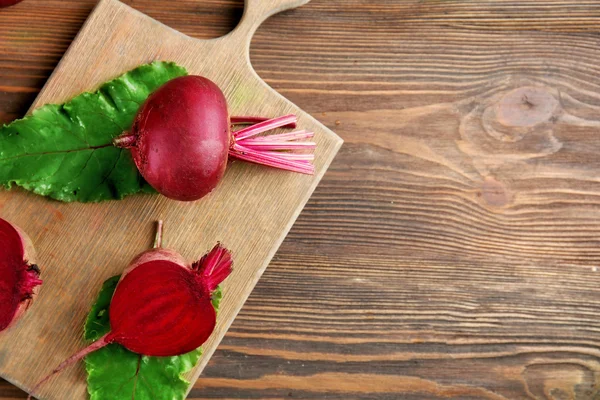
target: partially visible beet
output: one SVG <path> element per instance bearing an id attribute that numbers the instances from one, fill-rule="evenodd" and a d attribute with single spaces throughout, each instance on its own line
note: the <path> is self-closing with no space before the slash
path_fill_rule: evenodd
<path id="1" fill-rule="evenodd" d="M 155 247 L 135 257 L 124 272 L 115 290 L 109 308 L 110 332 L 84 349 L 67 359 L 36 385 L 32 392 L 58 372 L 80 360 L 88 354 L 112 343 L 118 343 L 133 352 L 148 356 L 175 356 L 187 353 L 201 346 L 212 335 L 216 322 L 216 312 L 212 304 L 211 295 L 220 283 L 231 273 L 232 261 L 230 252 L 219 244 L 198 261 L 189 264 L 175 251 L 161 248 L 162 236 L 162 222 L 159 221 Z"/>
<path id="2" fill-rule="evenodd" d="M 0 218 L 0 331 L 6 329 L 20 317 L 32 303 L 42 282 L 39 278 L 40 271 L 35 262 L 35 251 L 30 239 L 24 232 L 14 225 Z"/>
<path id="3" fill-rule="evenodd" d="M 227 165 L 228 156 L 277 168 L 308 174 L 315 173 L 311 162 L 315 157 L 303 151 L 315 149 L 315 142 L 298 142 L 298 140 L 314 137 L 312 132 L 301 131 L 284 134 L 264 136 L 257 135 L 281 127 L 295 127 L 297 119 L 292 115 L 271 119 L 256 117 L 229 117 L 225 96 L 215 83 L 201 76 L 185 76 L 171 80 L 152 93 L 140 109 L 130 130 L 114 140 L 114 146 L 130 149 L 137 168 L 148 183 L 160 193 L 170 198 L 183 201 L 197 200 L 212 191 L 223 176 Z M 231 131 L 231 124 L 252 124 L 236 132 Z"/>
<path id="4" fill-rule="evenodd" d="M 7 7 L 11 6 L 20 2 L 24 0 L 0 0 L 0 8 Z"/>

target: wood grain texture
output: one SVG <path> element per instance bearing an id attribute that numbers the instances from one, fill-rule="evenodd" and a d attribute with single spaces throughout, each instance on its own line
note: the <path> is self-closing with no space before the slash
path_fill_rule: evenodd
<path id="1" fill-rule="evenodd" d="M 313 0 L 304 7 L 269 18 L 255 34 L 250 52 L 254 68 L 271 86 L 341 135 L 347 141 L 190 394 L 191 399 L 510 399 L 595 400 L 600 398 L 600 217 L 598 161 L 600 42 L 598 38 L 600 2 L 575 0 L 485 1 Z M 241 2 L 176 2 L 141 0 L 129 3 L 186 33 L 199 37 L 218 36 L 231 28 L 240 14 Z M 3 105 L 3 118 L 24 113 L 39 80 L 46 79 L 38 65 L 53 65 L 60 56 L 31 54 L 34 43 L 19 49 L 19 56 L 3 61 L 1 86 L 11 88 Z M 53 9 L 37 10 L 32 17 L 54 38 L 34 45 L 42 52 L 65 51 L 59 35 L 66 37 L 81 20 L 57 10 L 82 8 L 87 1 L 63 0 Z M 24 398 L 20 391 L 7 384 L 0 386 L 0 399 Z M 40 29 L 22 25 L 9 35 Z M 20 21 L 16 10 L 2 20 Z"/>
<path id="2" fill-rule="evenodd" d="M 275 13 L 302 5 L 308 0 L 247 0 L 240 24 L 226 36 L 210 40 L 194 39 L 162 24 L 116 0 L 100 0 L 32 105 L 32 109 L 47 103 L 61 103 L 84 91 L 94 89 L 104 82 L 140 65 L 157 60 L 170 60 L 186 67 L 190 73 L 204 76 L 212 80 L 224 91 L 232 115 L 280 116 L 292 113 L 298 115 L 298 126 L 316 133 L 315 176 L 287 173 L 238 162 L 231 163 L 221 184 L 207 198 L 191 203 L 175 202 L 158 195 L 132 196 L 124 200 L 92 204 L 72 204 L 60 203 L 20 190 L 0 192 L 1 215 L 31 234 L 39 254 L 38 263 L 43 270 L 44 284 L 34 306 L 17 325 L 0 336 L 0 376 L 28 391 L 64 359 L 83 347 L 82 324 L 103 280 L 123 271 L 131 258 L 148 247 L 154 221 L 165 220 L 167 246 L 176 249 L 189 259 L 197 259 L 216 242 L 221 241 L 234 254 L 234 271 L 223 285 L 224 296 L 214 333 L 203 346 L 204 351 L 198 366 L 187 376 L 195 381 L 250 293 L 343 142 L 338 136 L 270 88 L 256 75 L 249 62 L 249 44 L 254 31 L 264 20 Z M 73 399 L 85 399 L 87 395 L 84 367 L 79 363 L 78 368 L 70 369 L 36 392 L 38 399 L 64 399 L 66 393 Z"/>

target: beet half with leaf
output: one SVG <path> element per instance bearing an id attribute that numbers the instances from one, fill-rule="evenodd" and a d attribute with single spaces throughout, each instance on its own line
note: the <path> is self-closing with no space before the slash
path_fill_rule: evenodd
<path id="1" fill-rule="evenodd" d="M 190 264 L 177 252 L 162 247 L 162 222 L 159 221 L 154 248 L 140 254 L 132 260 L 118 282 L 109 307 L 110 332 L 63 362 L 33 388 L 32 394 L 45 382 L 65 368 L 82 359 L 87 355 L 112 343 L 118 343 L 132 352 L 147 356 L 157 356 L 161 357 L 182 355 L 200 347 L 210 336 L 214 330 L 216 322 L 216 312 L 212 304 L 211 296 L 218 286 L 232 271 L 232 260 L 231 253 L 219 244 L 199 260 Z"/>
<path id="2" fill-rule="evenodd" d="M 229 157 L 305 174 L 314 174 L 314 166 L 310 163 L 315 157 L 310 153 L 316 146 L 314 142 L 303 142 L 298 140 L 311 138 L 315 134 L 303 130 L 294 132 L 265 136 L 261 134 L 279 127 L 296 127 L 297 116 L 291 115 L 270 119 L 251 117 L 230 117 L 225 96 L 217 85 L 208 79 L 200 76 L 183 76 L 169 81 L 150 95 L 138 112 L 131 130 L 116 138 L 113 143 L 117 147 L 130 149 L 137 168 L 148 183 L 164 196 L 181 201 L 191 201 L 199 199 L 211 192 L 223 177 Z M 238 124 L 249 124 L 250 126 L 233 132 L 231 127 Z"/>
<path id="3" fill-rule="evenodd" d="M 29 307 L 32 303 L 42 282 L 39 278 L 40 271 L 35 262 L 35 251 L 31 241 L 25 232 L 7 221 L 0 219 L 0 332 L 14 323 Z"/>

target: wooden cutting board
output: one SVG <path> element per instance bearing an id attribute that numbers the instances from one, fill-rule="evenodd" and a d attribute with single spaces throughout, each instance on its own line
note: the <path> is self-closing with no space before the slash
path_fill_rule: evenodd
<path id="1" fill-rule="evenodd" d="M 68 356 L 83 346 L 82 333 L 84 320 L 104 280 L 121 272 L 131 258 L 151 245 L 155 220 L 164 219 L 166 246 L 179 250 L 188 260 L 196 259 L 219 240 L 234 252 L 236 270 L 224 283 L 224 298 L 216 330 L 209 341 L 199 364 L 188 377 L 194 383 L 265 269 L 342 144 L 342 140 L 331 131 L 267 86 L 252 69 L 249 58 L 249 47 L 252 35 L 264 20 L 275 13 L 304 4 L 309 0 L 248 0 L 242 21 L 234 31 L 223 37 L 210 40 L 197 40 L 184 35 L 115 0 L 101 0 L 34 103 L 32 109 L 47 103 L 62 103 L 80 92 L 94 89 L 102 83 L 142 64 L 157 60 L 174 61 L 186 67 L 191 74 L 201 74 L 215 81 L 225 92 L 232 114 L 275 116 L 291 113 L 299 114 L 299 127 L 316 132 L 317 146 L 314 176 L 295 174 L 240 162 L 232 162 L 218 188 L 206 198 L 194 203 L 177 202 L 158 195 L 133 195 L 124 200 L 92 204 L 60 203 L 18 189 L 0 192 L 0 216 L 17 224 L 30 234 L 37 249 L 44 284 L 34 305 L 16 325 L 0 335 L 0 376 L 25 390 L 30 390 L 35 382 Z M 83 362 L 55 378 L 37 394 L 39 399 L 87 399 Z"/>

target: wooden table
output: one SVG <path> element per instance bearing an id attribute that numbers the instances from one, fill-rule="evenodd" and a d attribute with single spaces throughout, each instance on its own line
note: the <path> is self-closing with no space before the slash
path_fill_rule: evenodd
<path id="1" fill-rule="evenodd" d="M 302 8 L 273 17 L 256 33 L 251 57 L 258 73 L 273 87 L 340 134 L 347 142 L 192 392 L 190 398 L 267 399 L 600 399 L 600 1 L 314 0 Z M 88 15 L 95 0 L 31 0 L 0 13 L 0 121 L 8 121 L 23 115 Z M 187 34 L 204 39 L 221 35 L 233 28 L 242 14 L 243 0 L 127 0 L 130 5 Z M 24 398 L 24 393 L 4 382 L 0 384 L 0 400 Z"/>

